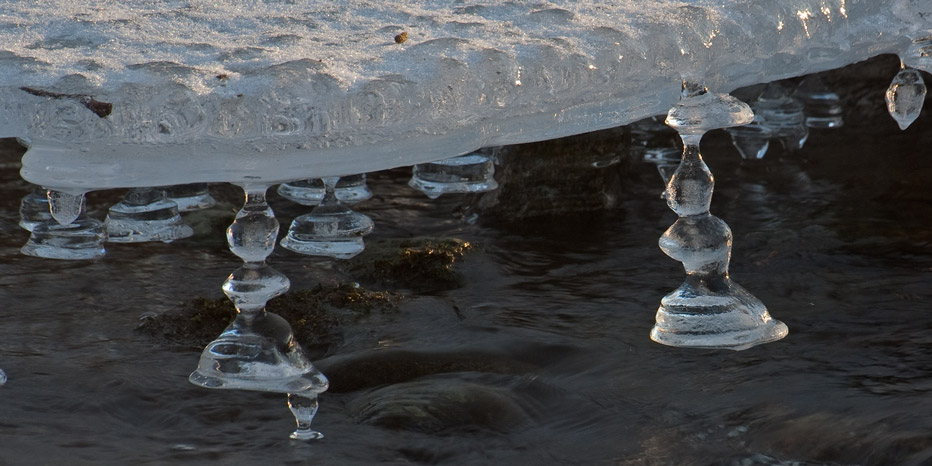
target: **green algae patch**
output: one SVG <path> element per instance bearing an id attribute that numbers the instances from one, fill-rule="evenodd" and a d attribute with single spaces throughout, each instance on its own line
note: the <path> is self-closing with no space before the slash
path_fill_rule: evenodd
<path id="1" fill-rule="evenodd" d="M 363 253 L 341 265 L 351 275 L 361 281 L 391 288 L 402 288 L 422 292 L 439 291 L 453 289 L 462 285 L 462 279 L 453 266 L 475 247 L 472 243 L 456 238 L 442 238 L 421 237 L 400 240 L 394 239 L 367 242 L 367 248 Z"/>
<path id="2" fill-rule="evenodd" d="M 280 315 L 291 324 L 296 341 L 307 347 L 324 349 L 341 340 L 340 329 L 342 324 L 353 322 L 372 312 L 396 312 L 401 299 L 399 295 L 384 291 L 369 291 L 355 284 L 339 284 L 335 285 L 318 285 L 311 289 L 294 291 L 271 300 L 267 305 L 267 311 Z M 142 316 L 136 330 L 169 344 L 201 348 L 217 337 L 235 319 L 236 311 L 232 303 L 226 298 L 214 299 L 198 298 L 184 303 L 177 312 Z"/>

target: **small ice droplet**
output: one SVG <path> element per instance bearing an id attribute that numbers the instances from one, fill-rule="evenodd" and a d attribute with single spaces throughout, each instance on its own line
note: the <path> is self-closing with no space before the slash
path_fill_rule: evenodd
<path id="1" fill-rule="evenodd" d="M 83 193 L 77 195 L 49 189 L 47 193 L 50 205 L 50 211 L 53 218 L 61 225 L 68 225 L 74 222 L 78 217 L 83 209 L 84 197 Z"/>
<path id="2" fill-rule="evenodd" d="M 905 130 L 917 119 L 920 114 L 926 94 L 926 87 L 920 72 L 914 68 L 904 67 L 895 77 L 886 91 L 885 96 L 888 111 L 898 124 L 901 130 Z"/>

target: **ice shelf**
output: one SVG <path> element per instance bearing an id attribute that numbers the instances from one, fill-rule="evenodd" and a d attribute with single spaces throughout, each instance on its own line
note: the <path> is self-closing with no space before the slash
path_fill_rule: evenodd
<path id="1" fill-rule="evenodd" d="M 932 0 L 625 0 L 537 1 L 337 0 L 313 2 L 273 1 L 0 0 L 0 137 L 21 137 L 29 146 L 21 174 L 30 182 L 67 191 L 221 181 L 268 184 L 298 179 L 365 172 L 447 158 L 488 146 L 543 140 L 612 127 L 665 112 L 677 101 L 683 78 L 703 83 L 715 92 L 835 68 L 880 54 L 906 52 L 913 40 L 932 35 Z"/>

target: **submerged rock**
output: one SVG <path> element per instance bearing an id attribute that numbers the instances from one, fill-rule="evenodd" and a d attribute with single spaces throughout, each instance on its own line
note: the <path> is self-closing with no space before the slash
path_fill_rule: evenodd
<path id="1" fill-rule="evenodd" d="M 455 238 L 439 238 L 421 237 L 406 239 L 391 239 L 368 241 L 366 249 L 363 253 L 339 265 L 348 271 L 351 276 L 361 281 L 381 286 L 407 289 L 422 292 L 448 290 L 461 286 L 461 277 L 454 269 L 454 264 L 468 253 L 474 247 L 470 242 Z"/>
<path id="2" fill-rule="evenodd" d="M 325 348 L 340 340 L 340 326 L 372 311 L 389 312 L 396 310 L 401 298 L 394 294 L 382 291 L 369 291 L 354 284 L 341 284 L 333 286 L 319 285 L 311 289 L 291 292 L 270 301 L 267 306 L 267 311 L 280 315 L 291 324 L 296 340 L 307 348 L 321 347 Z M 141 317 L 137 330 L 169 343 L 200 348 L 216 338 L 234 318 L 236 311 L 231 301 L 225 298 L 215 299 L 198 298 L 183 304 L 178 313 L 148 314 Z"/>
<path id="3" fill-rule="evenodd" d="M 356 423 L 376 425 L 384 428 L 432 433 L 454 428 L 475 427 L 504 431 L 528 422 L 530 417 L 512 391 L 506 388 L 463 381 L 459 378 L 432 378 L 388 386 L 371 391 L 351 401 L 347 406 L 348 411 Z"/>
<path id="4" fill-rule="evenodd" d="M 461 372 L 476 372 L 506 374 L 521 374 L 535 371 L 535 366 L 492 351 L 461 350 L 457 351 L 445 350 L 418 351 L 398 349 L 380 349 L 330 357 L 316 362 L 319 369 L 327 374 L 331 381 L 330 393 L 348 392 L 381 385 L 402 383 L 424 376 L 444 373 Z"/>

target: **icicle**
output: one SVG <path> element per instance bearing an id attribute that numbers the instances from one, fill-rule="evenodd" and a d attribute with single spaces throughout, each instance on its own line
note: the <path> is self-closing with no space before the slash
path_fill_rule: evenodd
<path id="1" fill-rule="evenodd" d="M 51 216 L 61 225 L 68 225 L 75 221 L 82 211 L 85 202 L 84 193 L 70 193 L 51 189 L 47 189 L 47 195 L 49 202 Z"/>
<path id="2" fill-rule="evenodd" d="M 192 236 L 193 232 L 192 228 L 185 224 L 179 214 L 177 204 L 167 198 L 163 190 L 154 188 L 132 188 L 126 194 L 122 200 L 110 208 L 105 222 L 107 230 L 109 242 L 132 243 L 158 241 L 168 242 Z"/>
<path id="3" fill-rule="evenodd" d="M 498 185 L 494 178 L 494 164 L 488 156 L 480 153 L 468 154 L 435 162 L 415 165 L 412 169 L 412 177 L 409 181 L 409 186 L 419 190 L 432 199 L 437 199 L 441 194 L 454 193 L 487 192 L 496 189 Z"/>
<path id="4" fill-rule="evenodd" d="M 31 232 L 37 225 L 53 221 L 50 211 L 50 203 L 45 189 L 38 187 L 22 198 L 19 212 L 20 216 L 19 225 L 24 229 Z"/>
<path id="5" fill-rule="evenodd" d="M 295 203 L 308 206 L 315 206 L 320 204 L 326 193 L 326 187 L 322 179 L 307 179 L 293 182 L 283 183 L 277 189 L 278 194 Z M 341 177 L 337 183 L 334 192 L 337 199 L 341 202 L 348 204 L 353 204 L 370 199 L 372 194 L 367 185 L 365 173 Z"/>
<path id="6" fill-rule="evenodd" d="M 210 194 L 208 185 L 204 183 L 169 186 L 164 188 L 167 198 L 172 201 L 175 202 L 180 212 L 186 212 L 207 209 L 216 205 L 216 201 Z"/>
<path id="7" fill-rule="evenodd" d="M 726 130 L 730 135 L 733 143 L 742 158 L 746 160 L 758 160 L 764 157 L 769 147 L 769 141 L 773 137 L 773 133 L 770 129 L 755 122 L 747 125 L 729 128 Z"/>
<path id="8" fill-rule="evenodd" d="M 265 311 L 266 303 L 289 290 L 290 283 L 287 277 L 266 264 L 267 257 L 273 252 L 280 226 L 266 200 L 267 186 L 245 186 L 245 203 L 226 233 L 230 250 L 244 261 L 243 266 L 234 271 L 225 281 L 222 287 L 224 293 L 233 303 L 237 311 L 236 319 L 213 341 L 203 351 L 197 368 L 189 377 L 190 383 L 207 388 L 236 389 L 284 393 L 295 393 L 314 400 L 316 412 L 316 395 L 325 391 L 330 384 L 305 355 L 301 346 L 296 342 L 290 324 L 279 316 Z M 309 429 L 311 403 L 301 399 L 297 404 L 299 422 Z"/>
<path id="9" fill-rule="evenodd" d="M 920 115 L 927 90 L 922 75 L 918 70 L 908 67 L 901 62 L 901 68 L 889 86 L 885 94 L 885 99 L 888 111 L 902 130 L 908 128 Z"/>
<path id="10" fill-rule="evenodd" d="M 364 250 L 363 237 L 372 231 L 374 224 L 368 216 L 355 212 L 340 202 L 335 193 L 338 177 L 323 178 L 326 191 L 322 202 L 310 212 L 294 219 L 286 236 L 282 240 L 281 245 L 285 248 L 302 254 L 346 259 L 354 257 Z"/>
<path id="11" fill-rule="evenodd" d="M 289 437 L 298 440 L 322 439 L 325 435 L 311 428 L 311 424 L 317 412 L 318 408 L 317 392 L 311 392 L 303 393 L 288 393 L 288 406 L 295 417 L 297 425 L 296 429 Z"/>
<path id="12" fill-rule="evenodd" d="M 682 96 L 679 103 L 669 111 L 666 123 L 680 133 L 684 144 L 683 159 L 667 185 L 666 199 L 669 207 L 680 217 L 660 238 L 659 246 L 668 256 L 683 263 L 687 277 L 680 287 L 663 298 L 656 314 L 656 323 L 651 332 L 651 340 L 671 346 L 740 350 L 782 338 L 788 333 L 784 323 L 772 319 L 766 308 L 759 300 L 730 279 L 728 270 L 732 244 L 732 232 L 726 223 L 708 212 L 714 188 L 714 177 L 701 157 L 699 144 L 703 134 L 712 129 L 747 124 L 753 120 L 753 114 L 747 105 L 726 94 L 712 94 L 700 86 L 684 83 Z"/>
<path id="13" fill-rule="evenodd" d="M 772 131 L 775 138 L 779 139 L 787 151 L 793 151 L 801 149 L 807 140 L 809 132 L 803 110 L 803 104 L 798 100 L 787 95 L 785 90 L 779 83 L 773 82 L 768 85 L 757 99 L 751 105 L 759 123 Z"/>
<path id="14" fill-rule="evenodd" d="M 104 244 L 107 238 L 103 223 L 84 214 L 84 193 L 69 193 L 51 189 L 46 191 L 50 214 L 47 220 L 32 224 L 31 233 L 27 242 L 21 249 L 22 254 L 38 257 L 68 260 L 94 259 L 105 255 Z M 40 203 L 37 199 L 27 203 L 34 207 Z"/>
<path id="15" fill-rule="evenodd" d="M 843 111 L 838 94 L 831 91 L 820 78 L 818 74 L 812 74 L 804 78 L 792 95 L 804 103 L 805 124 L 811 128 L 838 128 L 843 126 Z"/>

